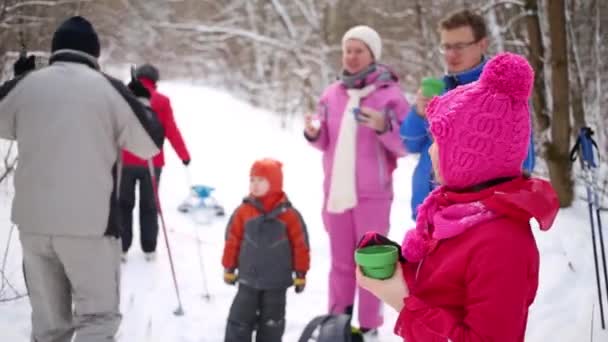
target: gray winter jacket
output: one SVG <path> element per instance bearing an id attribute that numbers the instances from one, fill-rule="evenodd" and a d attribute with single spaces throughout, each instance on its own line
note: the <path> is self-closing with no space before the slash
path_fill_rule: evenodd
<path id="1" fill-rule="evenodd" d="M 0 138 L 17 141 L 19 156 L 18 166 L 15 172 L 15 195 L 13 203 L 12 219 L 22 232 L 51 235 L 94 237 L 102 236 L 108 229 L 108 224 L 117 224 L 117 218 L 110 219 L 111 194 L 114 189 L 116 164 L 122 148 L 129 150 L 142 158 L 149 158 L 159 152 L 160 141 L 154 142 L 150 135 L 156 123 L 150 121 L 142 105 L 121 82 L 110 78 L 99 71 L 96 59 L 81 52 L 69 50 L 59 50 L 52 56 L 50 65 L 8 82 L 0 90 Z"/>
<path id="2" fill-rule="evenodd" d="M 284 202 L 270 212 L 265 212 L 260 203 L 246 198 L 243 203 L 251 205 L 259 209 L 259 216 L 253 217 L 244 222 L 244 234 L 240 247 L 238 259 L 238 278 L 240 283 L 256 289 L 265 290 L 287 288 L 293 284 L 293 273 L 295 272 L 293 258 L 293 251 L 285 223 L 277 217 L 288 210 L 293 210 L 299 218 L 302 231 L 306 245 L 309 245 L 307 228 L 299 212 L 291 206 L 290 202 Z"/>

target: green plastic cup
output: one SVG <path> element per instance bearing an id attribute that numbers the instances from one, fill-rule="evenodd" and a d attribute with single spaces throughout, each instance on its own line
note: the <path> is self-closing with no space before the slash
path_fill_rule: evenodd
<path id="1" fill-rule="evenodd" d="M 389 245 L 375 245 L 371 246 L 360 248 L 355 251 L 355 261 L 361 268 L 364 275 L 371 278 L 382 280 L 392 277 L 395 271 L 398 258 L 398 250 L 395 246 Z"/>
<path id="2" fill-rule="evenodd" d="M 428 97 L 432 97 L 441 94 L 445 88 L 445 84 L 442 80 L 430 77 L 428 77 L 423 79 L 421 83 L 422 91 L 423 96 Z"/>

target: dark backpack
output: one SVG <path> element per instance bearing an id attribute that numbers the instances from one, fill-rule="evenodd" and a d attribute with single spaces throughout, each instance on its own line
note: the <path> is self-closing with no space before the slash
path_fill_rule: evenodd
<path id="1" fill-rule="evenodd" d="M 351 315 L 347 314 L 331 314 L 327 315 L 317 316 L 308 323 L 298 341 L 299 342 L 307 342 L 311 341 L 320 342 L 363 342 L 363 338 L 360 333 L 352 330 L 351 325 Z"/>
<path id="2" fill-rule="evenodd" d="M 139 100 L 138 97 L 150 98 L 150 92 L 138 81 L 131 81 L 129 86 L 125 86 L 121 81 L 110 76 L 104 74 L 105 78 L 110 82 L 113 87 L 123 98 L 128 104 L 145 130 L 157 146 L 161 149 L 164 142 L 165 134 L 165 129 L 156 112 L 148 105 Z"/>
<path id="3" fill-rule="evenodd" d="M 162 124 L 158 115 L 156 111 L 154 111 L 150 105 L 145 103 L 142 103 L 145 110 L 145 117 L 149 125 L 147 128 L 147 132 L 151 137 L 154 142 L 160 142 L 159 149 L 162 151 L 166 135 L 165 128 Z"/>

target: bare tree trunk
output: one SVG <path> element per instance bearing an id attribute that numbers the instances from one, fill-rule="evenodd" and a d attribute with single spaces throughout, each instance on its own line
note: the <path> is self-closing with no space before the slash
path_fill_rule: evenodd
<path id="1" fill-rule="evenodd" d="M 264 70 L 263 61 L 260 57 L 261 50 L 258 41 L 252 41 L 253 51 L 252 56 L 255 69 L 255 75 L 254 79 L 259 82 L 262 81 L 266 81 L 266 77 Z M 262 3 L 256 4 L 255 0 L 250 0 L 245 3 L 248 21 L 250 28 L 254 33 L 259 34 L 259 29 L 256 23 L 255 18 L 263 11 L 259 9 Z M 258 8 L 253 7 L 257 5 Z"/>
<path id="2" fill-rule="evenodd" d="M 568 38 L 570 39 L 569 50 L 570 65 L 571 69 L 570 80 L 571 88 L 570 86 L 571 105 L 573 124 L 573 136 L 577 135 L 581 127 L 585 126 L 585 115 L 586 111 L 583 98 L 583 90 L 582 69 L 580 64 L 579 47 L 573 31 L 572 15 L 573 17 L 574 6 L 570 7 L 572 8 L 566 10 L 566 14 Z M 574 3 L 570 1 L 571 6 Z"/>
<path id="3" fill-rule="evenodd" d="M 489 20 L 488 24 L 489 24 L 491 36 L 496 45 L 496 49 L 498 52 L 502 52 L 505 50 L 505 46 L 502 35 L 500 31 L 501 30 L 499 25 L 496 10 L 497 12 L 496 0 L 491 0 L 492 5 L 487 16 Z"/>
<path id="4" fill-rule="evenodd" d="M 414 6 L 414 10 L 416 14 L 416 23 L 418 27 L 421 39 L 418 40 L 419 44 L 421 44 L 419 51 L 420 51 L 420 57 L 422 62 L 432 57 L 429 55 L 430 47 L 430 35 L 425 18 L 423 7 L 420 0 L 416 0 Z M 423 69 L 425 74 L 430 75 L 433 73 L 428 64 L 423 63 Z"/>
<path id="5" fill-rule="evenodd" d="M 571 102 L 571 106 L 573 121 L 572 133 L 574 137 L 577 135 L 581 127 L 586 126 L 585 117 L 585 108 L 583 98 L 583 93 L 581 84 L 578 78 L 573 78 L 572 81 L 570 90 Z M 572 66 L 572 72 L 575 73 L 580 72 L 577 66 Z M 572 56 L 572 53 L 569 55 Z"/>
<path id="6" fill-rule="evenodd" d="M 316 110 L 316 95 L 313 95 L 313 87 L 311 79 L 312 72 L 307 70 L 305 75 L 301 75 L 302 87 L 302 93 L 304 97 L 304 107 L 308 113 Z M 297 41 L 298 35 L 294 28 L 291 20 L 285 11 L 283 6 L 279 0 L 271 0 L 272 4 L 280 19 L 286 33 L 292 40 Z M 306 68 L 306 64 L 301 58 L 301 52 L 299 48 L 296 48 L 289 52 L 300 69 Z"/>
<path id="7" fill-rule="evenodd" d="M 352 25 L 352 20 L 349 14 L 347 6 L 353 5 L 349 1 L 337 0 L 332 2 L 328 2 L 324 10 L 325 13 L 323 27 L 324 25 L 324 39 L 326 44 L 330 47 L 341 46 L 341 39 L 343 35 Z M 334 51 L 328 56 L 335 70 L 341 70 L 341 65 L 340 61 L 341 51 Z"/>
<path id="8" fill-rule="evenodd" d="M 602 94 L 604 94 L 604 90 L 602 86 L 602 67 L 604 59 L 604 55 L 602 53 L 602 29 L 601 25 L 602 21 L 601 8 L 601 1 L 596 0 L 595 5 L 591 8 L 595 7 L 596 16 L 595 21 L 594 53 L 595 57 L 595 76 L 595 113 L 597 116 L 597 122 L 602 122 Z M 608 130 L 603 124 L 600 130 L 598 126 L 598 140 L 604 142 L 604 146 L 599 149 L 604 151 L 608 150 Z M 605 121 L 608 116 L 608 112 L 606 112 L 604 119 Z"/>
<path id="9" fill-rule="evenodd" d="M 547 112 L 547 108 L 545 88 L 544 63 L 545 54 L 538 14 L 538 0 L 526 0 L 525 9 L 529 14 L 526 21 L 529 40 L 529 59 L 534 70 L 535 76 L 533 98 L 533 105 L 536 127 L 536 131 L 538 135 L 550 127 L 550 118 Z"/>
<path id="10" fill-rule="evenodd" d="M 548 15 L 551 43 L 551 66 L 552 84 L 551 89 L 553 101 L 553 120 L 551 124 L 551 140 L 547 147 L 547 162 L 551 181 L 558 195 L 561 207 L 567 207 L 571 205 L 574 197 L 572 174 L 572 165 L 569 157 L 571 128 L 570 123 L 568 56 L 565 13 L 565 0 L 549 0 L 548 5 Z"/>

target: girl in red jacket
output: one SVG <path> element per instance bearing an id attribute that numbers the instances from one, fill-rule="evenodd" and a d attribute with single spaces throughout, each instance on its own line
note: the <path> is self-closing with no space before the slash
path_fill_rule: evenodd
<path id="1" fill-rule="evenodd" d="M 524 342 L 529 307 L 533 302 L 538 287 L 539 253 L 529 222 L 534 217 L 543 231 L 549 229 L 560 207 L 555 192 L 548 182 L 522 175 L 521 165 L 526 156 L 531 126 L 528 104 L 534 78 L 533 71 L 525 58 L 505 52 L 488 62 L 479 81 L 456 89 L 431 101 L 427 111 L 434 143 L 429 150 L 436 178 L 442 186 L 433 191 L 420 207 L 415 228 L 407 232 L 401 247 L 404 261 L 391 279 L 383 281 L 367 278 L 358 270 L 358 283 L 376 295 L 399 312 L 394 332 L 409 342 L 462 341 Z M 362 241 L 362 246 L 374 240 L 369 238 Z"/>
<path id="2" fill-rule="evenodd" d="M 136 187 L 139 182 L 139 206 L 140 244 L 147 260 L 154 260 L 158 234 L 158 225 L 157 210 L 152 182 L 146 160 L 141 159 L 124 149 L 122 156 L 124 165 L 121 179 L 119 199 L 122 222 L 122 238 L 123 262 L 126 258 L 126 254 L 131 246 L 133 234 L 132 230 L 133 214 Z M 170 101 L 168 97 L 156 90 L 159 79 L 159 70 L 154 66 L 147 63 L 137 68 L 134 75 L 150 94 L 149 100 L 151 109 L 156 113 L 164 129 L 164 134 L 185 166 L 189 165 L 191 158 L 180 131 L 175 121 Z M 155 177 L 157 185 L 165 162 L 162 149 L 153 159 Z"/>

